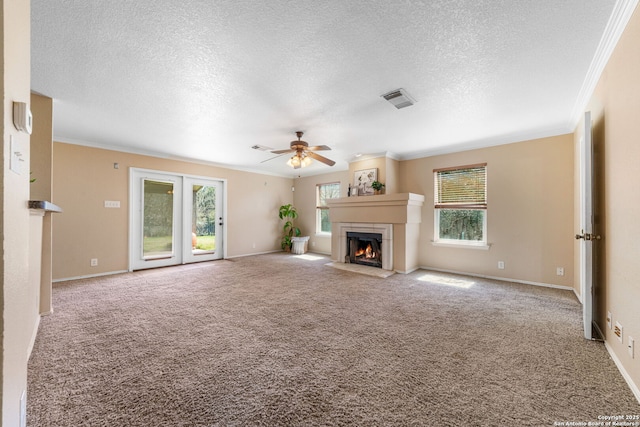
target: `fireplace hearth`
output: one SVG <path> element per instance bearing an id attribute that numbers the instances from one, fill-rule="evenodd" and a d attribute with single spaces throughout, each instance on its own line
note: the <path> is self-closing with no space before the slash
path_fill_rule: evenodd
<path id="1" fill-rule="evenodd" d="M 347 244 L 345 262 L 349 263 L 360 264 L 373 267 L 382 268 L 382 233 L 377 233 L 347 232 Z"/>

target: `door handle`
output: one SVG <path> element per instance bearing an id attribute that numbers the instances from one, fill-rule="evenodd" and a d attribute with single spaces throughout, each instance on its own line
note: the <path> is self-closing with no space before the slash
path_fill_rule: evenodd
<path id="1" fill-rule="evenodd" d="M 599 240 L 601 240 L 601 236 L 599 235 L 594 234 L 590 233 L 585 233 L 582 229 L 581 232 L 583 234 L 576 234 L 575 237 L 576 240 L 583 239 L 586 241 Z"/>

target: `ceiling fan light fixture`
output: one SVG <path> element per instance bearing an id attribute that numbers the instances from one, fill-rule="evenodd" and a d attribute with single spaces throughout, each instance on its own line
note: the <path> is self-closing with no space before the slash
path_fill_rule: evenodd
<path id="1" fill-rule="evenodd" d="M 388 101 L 392 104 L 398 109 L 404 108 L 412 105 L 417 101 L 406 92 L 403 88 L 399 88 L 399 89 L 391 91 L 385 94 L 381 95 L 384 99 Z"/>
<path id="2" fill-rule="evenodd" d="M 304 154 L 296 153 L 287 161 L 287 165 L 296 169 L 305 167 L 311 164 L 312 163 L 312 159 Z"/>
<path id="3" fill-rule="evenodd" d="M 299 168 L 301 164 L 299 157 L 296 155 L 294 155 L 287 161 L 287 165 L 294 168 Z"/>

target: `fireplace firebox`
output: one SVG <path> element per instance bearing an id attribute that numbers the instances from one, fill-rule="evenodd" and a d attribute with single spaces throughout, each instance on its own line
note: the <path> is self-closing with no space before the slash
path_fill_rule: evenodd
<path id="1" fill-rule="evenodd" d="M 377 233 L 346 232 L 347 244 L 345 262 L 365 265 L 382 268 L 382 234 Z"/>

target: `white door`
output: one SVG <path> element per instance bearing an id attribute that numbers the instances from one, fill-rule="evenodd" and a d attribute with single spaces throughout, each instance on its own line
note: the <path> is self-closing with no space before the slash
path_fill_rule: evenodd
<path id="1" fill-rule="evenodd" d="M 182 263 L 182 244 L 183 238 L 182 215 L 182 199 L 183 179 L 179 176 L 132 169 L 131 175 L 130 270 L 134 270 L 174 265 Z"/>
<path id="2" fill-rule="evenodd" d="M 184 182 L 184 233 L 188 242 L 184 246 L 183 258 L 185 263 L 220 259 L 223 255 L 223 240 L 224 234 L 222 230 L 224 225 L 223 204 L 223 182 L 203 178 L 185 177 Z"/>
<path id="3" fill-rule="evenodd" d="M 591 113 L 585 112 L 584 136 L 581 141 L 580 150 L 580 233 L 575 236 L 580 242 L 580 281 L 583 310 L 583 321 L 584 335 L 586 339 L 593 339 L 592 335 L 594 286 L 593 275 L 593 243 L 601 238 L 594 233 L 593 208 L 593 151 Z"/>
<path id="4" fill-rule="evenodd" d="M 130 270 L 136 270 L 218 259 L 223 258 L 224 194 L 224 181 L 136 169 L 131 169 L 130 182 L 131 205 L 130 220 Z"/>

